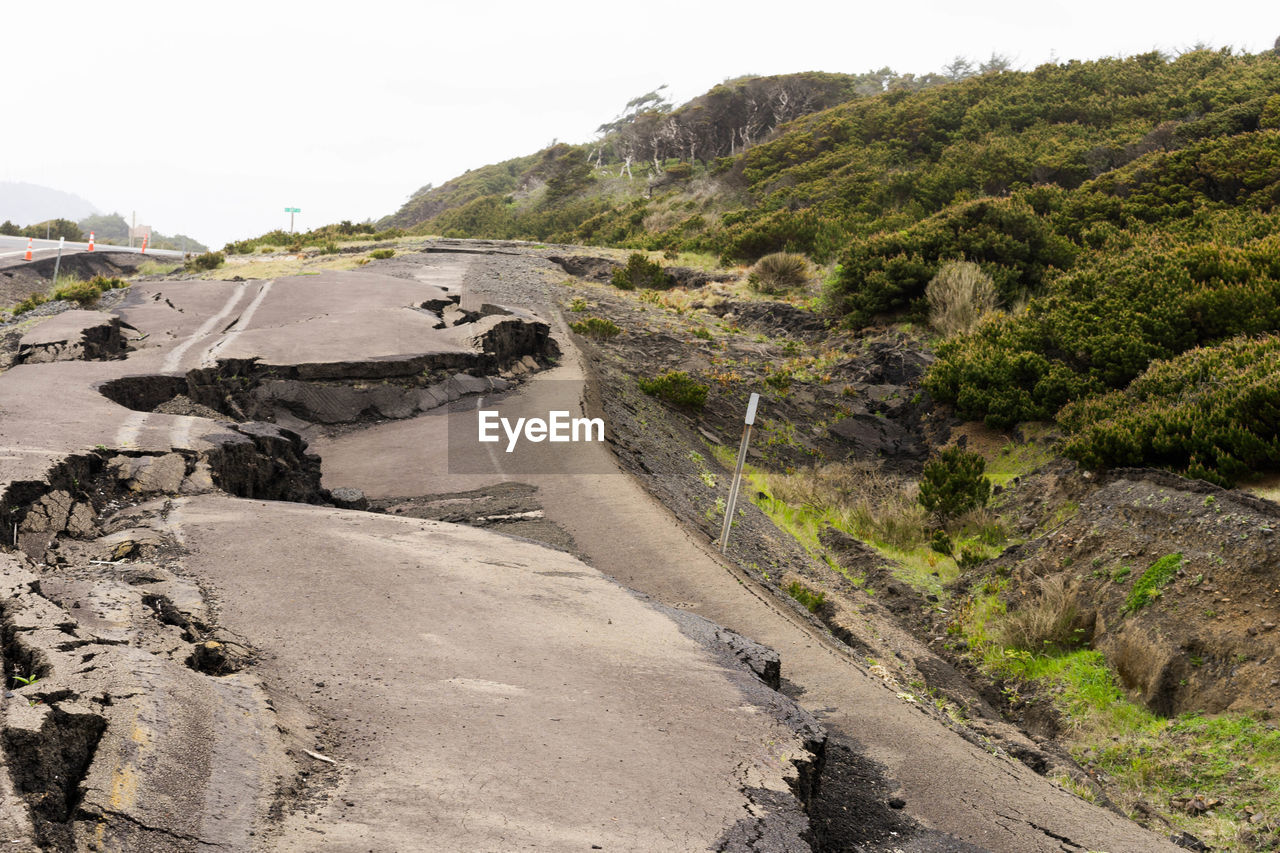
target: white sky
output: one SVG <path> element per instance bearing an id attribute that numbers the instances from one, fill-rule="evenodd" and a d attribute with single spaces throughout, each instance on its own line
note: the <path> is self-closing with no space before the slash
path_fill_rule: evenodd
<path id="1" fill-rule="evenodd" d="M 855 73 L 885 66 L 914 74 L 937 70 L 958 53 L 980 60 L 998 50 L 1026 70 L 1047 61 L 1183 49 L 1199 41 L 1255 52 L 1271 47 L 1280 30 L 1280 12 L 1273 2 L 1057 2 L 851 2 L 847 0 L 714 3 L 662 0 L 631 2 L 389 2 L 385 0 L 286 2 L 276 0 L 121 4 L 76 0 L 4 2 L 0 28 L 0 76 L 6 91 L 0 127 L 0 180 L 28 181 L 81 195 L 105 212 L 116 210 L 167 233 L 184 232 L 214 246 L 288 224 L 284 206 L 300 207 L 299 228 L 389 215 L 421 184 L 442 182 L 469 168 L 533 152 L 555 139 L 583 143 L 630 98 L 666 82 L 677 104 L 732 76 L 817 70 Z"/>

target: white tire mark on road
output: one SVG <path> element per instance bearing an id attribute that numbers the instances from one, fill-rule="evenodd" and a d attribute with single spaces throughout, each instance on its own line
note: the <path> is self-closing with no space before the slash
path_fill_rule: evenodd
<path id="1" fill-rule="evenodd" d="M 236 322 L 235 327 L 217 341 L 214 345 L 209 348 L 201 362 L 201 367 L 210 367 L 216 364 L 215 354 L 234 339 L 246 329 L 274 283 L 274 280 L 267 280 L 260 288 L 257 294 L 246 310 Z"/>

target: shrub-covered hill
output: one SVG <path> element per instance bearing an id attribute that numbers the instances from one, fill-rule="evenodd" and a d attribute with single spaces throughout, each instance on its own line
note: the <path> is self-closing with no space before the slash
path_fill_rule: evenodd
<path id="1" fill-rule="evenodd" d="M 727 98 L 737 105 L 716 115 L 737 130 L 717 138 L 690 130 L 708 98 L 669 112 L 633 112 L 608 125 L 593 145 L 562 146 L 471 173 L 412 199 L 394 220 L 421 232 L 710 252 L 740 263 L 777 251 L 797 251 L 832 267 L 827 294 L 829 307 L 855 328 L 890 317 L 925 315 L 925 288 L 946 262 L 971 260 L 992 280 L 1002 308 L 966 335 L 944 341 L 927 385 L 936 398 L 995 426 L 1055 417 L 1070 403 L 1071 452 L 1087 464 L 1161 464 L 1198 476 L 1232 482 L 1246 472 L 1237 459 L 1274 466 L 1273 453 L 1247 448 L 1267 420 L 1245 418 L 1240 404 L 1215 417 L 1210 440 L 1191 406 L 1203 406 L 1204 394 L 1183 394 L 1167 379 L 1134 390 L 1158 439 L 1117 438 L 1135 425 L 1123 417 L 1125 389 L 1153 364 L 1196 348 L 1195 365 L 1218 364 L 1212 348 L 1251 346 L 1234 338 L 1280 332 L 1280 221 L 1280 55 L 1273 51 L 1249 56 L 1226 49 L 1047 65 L 1024 73 L 995 67 L 963 78 L 807 80 L 816 93 L 803 109 L 746 133 L 745 106 L 780 98 L 777 78 L 761 78 Z M 1160 431 L 1163 421 L 1194 425 L 1184 430 Z M 1232 371 L 1227 382 L 1248 382 L 1248 371 Z M 1163 376 L 1184 376 L 1187 369 L 1165 366 Z M 1120 402 L 1085 403 L 1109 392 Z"/>

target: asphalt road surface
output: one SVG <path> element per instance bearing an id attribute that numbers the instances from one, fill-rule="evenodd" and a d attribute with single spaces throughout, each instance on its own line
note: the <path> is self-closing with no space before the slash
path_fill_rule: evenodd
<path id="1" fill-rule="evenodd" d="M 85 484 L 71 479 L 15 524 L 16 537 L 41 563 L 0 554 L 0 597 L 42 665 L 37 683 L 0 703 L 15 742 L 49 745 L 7 754 L 16 779 L 29 786 L 71 770 L 35 771 L 62 755 L 74 766 L 86 740 L 63 736 L 64 720 L 102 720 L 101 736 L 87 757 L 70 826 L 35 822 L 45 833 L 66 831 L 75 849 L 161 851 L 219 846 L 234 850 L 704 850 L 734 831 L 753 838 L 767 818 L 804 827 L 789 786 L 817 724 L 739 664 L 713 625 L 648 603 L 565 552 L 477 529 L 320 506 L 236 498 L 191 484 L 182 460 L 223 447 L 239 454 L 250 446 L 221 418 L 130 409 L 102 395 L 103 383 L 181 376 L 227 359 L 258 359 L 322 378 L 475 352 L 470 322 L 446 328 L 422 304 L 444 301 L 466 264 L 445 258 L 434 267 L 435 283 L 357 272 L 272 280 L 160 282 L 135 285 L 119 311 L 134 349 L 124 360 L 24 363 L 0 373 L 0 495 L 31 494 L 49 469 L 72 454 L 124 452 L 116 464 L 178 465 L 169 487 L 129 486 L 164 495 L 99 521 L 107 536 L 57 501 L 77 502 Z M 219 642 L 253 649 L 254 666 L 245 670 L 193 665 L 198 650 L 174 625 L 209 620 L 216 611 Z M 95 312 L 74 312 L 27 331 L 23 341 L 54 358 L 67 354 Z M 39 550 L 55 515 L 79 531 L 55 553 Z M 27 834 L 13 797 L 6 797 L 0 824 L 12 837 Z M 122 540 L 160 549 L 146 561 L 112 558 Z M 797 830 L 769 849 L 802 850 Z"/>

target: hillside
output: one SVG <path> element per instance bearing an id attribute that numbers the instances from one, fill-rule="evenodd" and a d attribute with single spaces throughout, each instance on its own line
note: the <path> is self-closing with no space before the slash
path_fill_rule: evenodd
<path id="1" fill-rule="evenodd" d="M 1280 277 L 1274 207 L 1280 195 L 1280 58 L 1272 51 L 1250 56 L 1224 49 L 1045 65 L 1028 72 L 1007 71 L 998 61 L 979 73 L 941 77 L 800 75 L 729 82 L 677 109 L 637 109 L 606 125 L 594 144 L 554 146 L 538 153 L 472 171 L 438 188 L 424 188 L 387 222 L 420 234 L 509 238 L 714 254 L 725 263 L 749 263 L 775 251 L 801 252 L 828 269 L 824 308 L 851 328 L 925 316 L 925 288 L 946 263 L 963 259 L 976 263 L 995 288 L 998 311 L 971 334 L 933 341 L 940 357 L 925 386 L 964 417 L 1004 428 L 1023 421 L 1053 419 L 1065 405 L 1080 401 L 1063 419 L 1077 433 L 1068 451 L 1090 465 L 1152 464 L 1227 484 L 1252 470 L 1280 465 L 1276 418 L 1241 423 L 1242 400 L 1208 418 L 1205 395 L 1182 398 L 1148 387 L 1141 407 L 1117 421 L 1117 404 L 1082 405 L 1104 393 L 1120 393 L 1153 362 L 1241 336 L 1280 331 Z M 1179 424 L 1171 435 L 1142 412 Z"/>
<path id="2" fill-rule="evenodd" d="M 60 218 L 75 220 L 97 213 L 95 205 L 78 195 L 34 184 L 22 182 L 2 181 L 0 185 L 0 221 L 7 220 L 26 223 L 39 222 Z"/>

